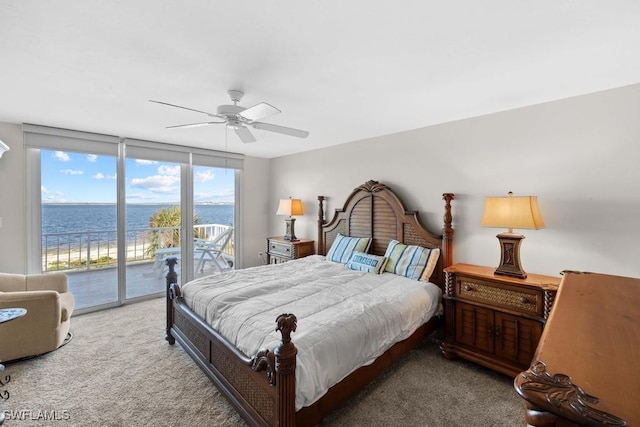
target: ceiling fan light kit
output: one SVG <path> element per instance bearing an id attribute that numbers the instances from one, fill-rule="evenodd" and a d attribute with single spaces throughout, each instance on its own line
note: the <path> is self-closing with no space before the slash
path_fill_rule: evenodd
<path id="1" fill-rule="evenodd" d="M 234 105 L 221 105 L 217 107 L 215 114 L 191 108 L 160 101 L 150 100 L 151 102 L 205 114 L 221 120 L 186 124 L 180 125 L 168 126 L 167 129 L 186 128 L 204 126 L 216 124 L 224 124 L 228 127 L 234 130 L 243 143 L 248 143 L 255 142 L 256 139 L 247 126 L 257 129 L 301 138 L 305 138 L 309 135 L 308 131 L 291 128 L 257 121 L 280 113 L 282 111 L 268 103 L 262 102 L 251 107 L 247 108 L 238 105 L 244 94 L 241 90 L 229 90 L 228 94 Z"/>

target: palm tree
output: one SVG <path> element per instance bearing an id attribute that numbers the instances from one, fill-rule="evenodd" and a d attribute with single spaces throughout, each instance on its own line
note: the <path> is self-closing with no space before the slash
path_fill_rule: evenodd
<path id="1" fill-rule="evenodd" d="M 150 218 L 149 223 L 149 227 L 153 229 L 151 232 L 151 244 L 145 253 L 149 256 L 154 256 L 158 248 L 159 250 L 162 243 L 162 248 L 180 247 L 180 236 L 181 214 L 180 206 L 163 207 L 155 212 Z M 193 224 L 199 224 L 200 220 L 198 214 L 194 212 L 193 219 Z"/>

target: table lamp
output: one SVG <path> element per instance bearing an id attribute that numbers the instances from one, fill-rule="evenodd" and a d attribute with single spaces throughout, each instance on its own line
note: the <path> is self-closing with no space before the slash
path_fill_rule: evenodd
<path id="1" fill-rule="evenodd" d="M 304 211 L 303 205 L 300 199 L 294 199 L 290 198 L 280 200 L 278 209 L 276 213 L 278 215 L 286 215 L 289 217 L 285 219 L 286 225 L 286 232 L 284 236 L 284 240 L 294 241 L 298 240 L 295 235 L 294 227 L 295 223 L 295 218 L 292 216 L 303 215 Z"/>
<path id="2" fill-rule="evenodd" d="M 480 225 L 488 227 L 508 228 L 508 231 L 497 235 L 501 248 L 501 257 L 500 264 L 493 274 L 523 278 L 527 276 L 521 266 L 520 255 L 520 246 L 525 236 L 513 232 L 513 228 L 540 229 L 545 227 L 538 205 L 536 196 L 522 196 L 514 197 L 512 191 L 505 197 L 486 197 L 484 213 Z"/>

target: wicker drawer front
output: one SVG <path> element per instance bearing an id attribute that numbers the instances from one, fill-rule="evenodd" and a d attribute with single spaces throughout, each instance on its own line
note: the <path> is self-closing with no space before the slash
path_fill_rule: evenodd
<path id="1" fill-rule="evenodd" d="M 497 307 L 502 307 L 525 314 L 542 317 L 543 313 L 543 296 L 540 290 L 522 287 L 505 285 L 477 279 L 472 277 L 458 276 L 456 282 L 455 291 L 456 297 L 461 300 L 465 300 L 484 303 Z"/>
<path id="2" fill-rule="evenodd" d="M 269 253 L 273 255 L 294 258 L 296 257 L 296 249 L 295 245 L 280 242 L 272 240 L 269 240 Z"/>

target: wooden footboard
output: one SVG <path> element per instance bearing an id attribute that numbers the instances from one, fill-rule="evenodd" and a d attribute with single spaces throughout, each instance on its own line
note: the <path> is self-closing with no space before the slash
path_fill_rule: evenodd
<path id="1" fill-rule="evenodd" d="M 167 277 L 167 321 L 166 338 L 171 345 L 178 341 L 250 426 L 304 427 L 316 425 L 328 414 L 341 406 L 392 364 L 410 351 L 437 328 L 438 321 L 435 317 L 419 328 L 413 335 L 390 348 L 372 364 L 359 368 L 329 390 L 325 395 L 312 405 L 295 412 L 295 374 L 297 349 L 291 341 L 291 333 L 295 332 L 297 319 L 291 314 L 281 314 L 276 321 L 278 330 L 282 335 L 282 341 L 273 351 L 263 350 L 253 357 L 247 357 L 207 324 L 184 303 L 174 270 L 175 260 L 169 259 L 167 263 L 170 271 Z"/>
<path id="2" fill-rule="evenodd" d="M 277 317 L 274 327 L 283 334 L 281 343 L 274 350 L 264 349 L 251 358 L 244 355 L 185 305 L 181 295 L 180 286 L 176 283 L 177 275 L 174 270 L 176 259 L 168 259 L 169 273 L 167 277 L 167 331 L 166 339 L 172 344 L 178 341 L 242 416 L 250 425 L 291 427 L 295 425 L 295 371 L 297 350 L 291 341 L 290 334 L 295 331 L 297 319 L 291 314 L 283 314 Z"/>

